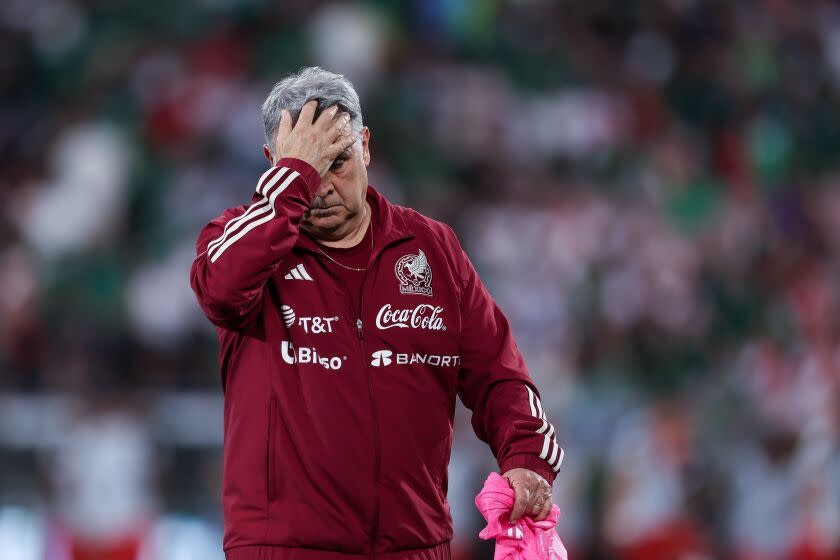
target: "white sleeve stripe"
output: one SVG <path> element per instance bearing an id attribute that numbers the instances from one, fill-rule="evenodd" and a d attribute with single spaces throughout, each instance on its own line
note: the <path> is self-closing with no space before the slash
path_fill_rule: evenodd
<path id="1" fill-rule="evenodd" d="M 299 176 L 299 172 L 293 171 L 279 187 L 271 195 L 269 201 L 269 205 L 271 212 L 266 216 L 258 219 L 251 222 L 235 235 L 225 242 L 211 258 L 211 262 L 215 262 L 223 253 L 229 247 L 251 230 L 256 227 L 273 219 L 276 214 L 276 209 L 274 205 L 275 200 L 280 193 L 283 192 L 292 181 Z"/>
<path id="2" fill-rule="evenodd" d="M 565 453 L 563 449 L 561 447 L 560 449 L 560 454 L 557 463 L 554 467 L 552 467 L 553 471 L 556 472 L 559 470 L 564 458 Z"/>
<path id="3" fill-rule="evenodd" d="M 262 195 L 261 189 L 270 176 L 274 174 L 277 169 L 284 169 L 282 168 L 272 167 L 265 171 L 261 176 L 257 183 L 256 192 Z"/>
<path id="4" fill-rule="evenodd" d="M 267 200 L 263 200 L 256 208 L 245 217 L 237 221 L 237 224 L 230 230 L 225 238 L 221 242 L 216 244 L 214 248 L 210 249 L 211 252 L 215 250 L 219 247 L 238 230 L 246 223 L 251 221 L 254 218 L 270 211 L 271 209 Z"/>
<path id="5" fill-rule="evenodd" d="M 545 432 L 545 436 L 551 437 L 554 433 L 554 428 L 552 424 L 544 419 L 544 425 L 536 432 L 541 434 Z M 546 432 L 546 428 L 548 428 L 548 431 Z"/>
<path id="6" fill-rule="evenodd" d="M 263 205 L 265 201 L 265 196 L 258 201 L 252 204 L 243 215 L 237 217 L 231 220 L 226 224 L 222 235 L 209 243 L 207 247 L 208 252 L 224 240 L 230 228 L 250 214 L 254 209 Z M 262 194 L 260 190 L 266 179 L 272 173 L 277 172 L 277 168 L 272 168 L 263 173 L 258 182 L 256 190 L 258 194 Z"/>
<path id="7" fill-rule="evenodd" d="M 532 416 L 541 418 L 543 422 L 541 427 L 537 431 L 537 433 L 542 434 L 548 427 L 548 422 L 544 412 L 540 405 L 540 414 L 538 415 L 534 404 L 535 400 L 539 405 L 539 400 L 529 386 L 525 385 L 526 389 L 528 390 L 529 396 L 529 404 L 531 408 L 531 412 Z"/>
<path id="8" fill-rule="evenodd" d="M 542 426 L 535 432 L 539 434 L 544 434 L 544 441 L 542 449 L 539 454 L 539 458 L 547 461 L 554 473 L 558 471 L 564 455 L 564 451 L 558 444 L 554 436 L 555 432 L 554 427 L 548 420 L 545 411 L 542 407 L 539 399 L 528 385 L 525 385 L 529 395 L 529 402 L 532 416 L 542 419 Z M 553 466 L 554 460 L 557 460 L 557 464 Z M 547 455 L 551 449 L 551 457 Z"/>
<path id="9" fill-rule="evenodd" d="M 266 181 L 272 176 L 280 170 L 279 173 L 282 173 L 283 168 L 272 167 L 263 173 L 257 183 L 256 192 L 259 194 L 263 194 L 261 190 Z"/>
<path id="10" fill-rule="evenodd" d="M 222 236 L 212 241 L 208 246 L 208 254 L 225 242 L 227 238 L 238 230 L 240 225 L 248 221 L 255 216 L 265 213 L 268 209 L 268 201 L 264 198 L 248 208 L 246 212 L 234 219 L 229 221 L 224 230 Z"/>
<path id="11" fill-rule="evenodd" d="M 267 189 L 274 185 L 285 173 L 288 169 L 284 167 L 282 168 L 273 168 L 265 172 L 261 178 L 256 189 L 257 193 L 263 195 L 262 199 L 254 203 L 241 215 L 229 221 L 226 225 L 221 236 L 208 243 L 207 250 L 208 254 L 223 243 L 227 237 L 233 233 L 236 229 L 252 215 L 267 206 L 267 199 L 263 191 L 263 185 Z M 266 180 L 271 172 L 275 172 L 271 179 L 270 183 L 266 185 Z"/>
<path id="12" fill-rule="evenodd" d="M 243 215 L 236 219 L 235 225 L 226 232 L 220 242 L 215 243 L 214 247 L 208 249 L 208 254 L 212 253 L 224 244 L 224 242 L 245 224 L 257 216 L 264 214 L 271 209 L 269 201 L 264 194 L 262 200 L 256 203 Z M 267 184 L 265 189 L 266 194 L 284 174 L 287 168 L 282 168 L 280 172 L 274 176 L 270 184 Z"/>
<path id="13" fill-rule="evenodd" d="M 543 414 L 541 405 L 539 399 L 531 388 L 526 384 L 525 387 L 529 394 L 529 403 L 531 407 L 531 412 L 533 416 L 538 417 L 542 417 Z"/>
<path id="14" fill-rule="evenodd" d="M 268 209 L 268 192 L 289 169 L 285 167 L 279 169 L 275 174 L 271 176 L 270 181 L 261 181 L 256 190 L 258 194 L 263 194 L 262 199 L 255 203 L 241 216 L 229 222 L 225 229 L 226 230 L 220 238 L 212 242 L 213 247 L 208 246 L 208 253 L 214 250 L 224 242 L 226 238 L 234 233 L 239 227 L 253 216 L 263 213 Z"/>
<path id="15" fill-rule="evenodd" d="M 544 444 L 540 454 L 539 455 L 540 459 L 546 459 L 551 441 L 548 436 L 544 436 Z"/>
<path id="16" fill-rule="evenodd" d="M 529 403 L 532 416 L 536 416 L 536 412 L 534 402 L 534 398 L 535 396 L 532 390 L 526 384 L 525 387 L 527 389 L 529 396 Z"/>
<path id="17" fill-rule="evenodd" d="M 258 191 L 257 192 L 265 197 L 269 197 L 269 192 L 274 185 L 278 182 L 289 169 L 285 167 L 280 168 L 280 172 L 273 176 L 271 180 L 265 184 L 262 188 L 258 187 Z"/>
<path id="18" fill-rule="evenodd" d="M 538 398 L 535 394 L 535 401 L 539 417 L 544 418 L 545 416 L 539 397 Z"/>
<path id="19" fill-rule="evenodd" d="M 556 441 L 552 440 L 552 453 L 548 461 L 550 465 L 554 465 L 553 464 L 557 457 L 558 453 L 559 447 Z"/>

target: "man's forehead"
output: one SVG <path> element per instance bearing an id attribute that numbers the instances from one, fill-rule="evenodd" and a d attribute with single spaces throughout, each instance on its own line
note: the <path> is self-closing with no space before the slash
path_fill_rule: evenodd
<path id="1" fill-rule="evenodd" d="M 336 157 L 336 159 L 348 158 L 352 156 L 352 155 L 356 150 L 357 145 L 361 146 L 360 138 L 356 137 L 353 143 Z"/>

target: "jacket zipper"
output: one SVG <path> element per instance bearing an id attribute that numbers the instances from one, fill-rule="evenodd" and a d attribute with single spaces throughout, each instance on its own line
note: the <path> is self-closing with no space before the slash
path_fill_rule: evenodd
<path id="1" fill-rule="evenodd" d="M 368 373 L 368 385 L 374 429 L 374 480 L 375 502 L 373 524 L 370 533 L 370 557 L 375 559 L 375 544 L 378 527 L 380 507 L 380 496 L 379 492 L 381 464 L 378 414 L 373 389 L 373 377 L 371 368 L 367 361 L 364 342 L 363 323 L 361 317 L 364 306 L 364 294 L 368 276 L 367 269 L 362 282 L 358 313 L 350 306 L 351 314 L 356 320 L 356 325 L 362 357 L 362 362 Z M 413 233 L 410 236 L 394 240 L 382 247 L 378 253 L 373 254 L 367 268 L 369 270 L 382 253 L 391 246 L 404 240 L 414 238 Z M 350 301 L 353 301 L 346 287 L 342 285 Z"/>
<path id="2" fill-rule="evenodd" d="M 362 358 L 368 373 L 368 385 L 374 428 L 374 480 L 375 502 L 373 522 L 370 535 L 370 557 L 375 559 L 375 546 L 378 530 L 380 510 L 380 487 L 381 465 L 381 447 L 377 407 L 373 389 L 373 371 L 367 360 L 368 356 L 365 351 L 364 345 L 363 322 L 361 318 L 364 307 L 364 298 L 368 275 L 366 270 L 362 283 L 360 298 L 359 313 L 357 317 L 356 325 L 362 351 Z M 386 249 L 402 240 L 401 238 L 386 245 L 377 253 L 373 256 L 368 266 L 369 270 L 379 257 Z"/>
<path id="3" fill-rule="evenodd" d="M 370 557 L 374 559 L 376 534 L 378 530 L 378 520 L 380 507 L 378 490 L 381 466 L 378 415 L 373 392 L 373 383 L 371 370 L 367 363 L 367 356 L 364 343 L 363 321 L 361 317 L 364 306 L 364 289 L 367 282 L 367 272 L 366 270 L 362 282 L 358 313 L 350 304 L 351 315 L 355 320 L 361 353 L 362 363 L 366 369 L 368 380 L 368 389 L 371 406 L 372 417 L 374 424 L 374 480 L 375 502 L 373 524 L 370 533 L 370 544 L 371 548 Z M 352 297 L 344 284 L 341 285 L 351 303 Z M 372 265 L 373 261 L 370 261 L 368 268 Z"/>
<path id="4" fill-rule="evenodd" d="M 363 279 L 359 303 L 359 308 L 356 323 L 362 354 L 362 362 L 367 371 L 369 396 L 371 405 L 372 418 L 374 426 L 374 488 L 375 498 L 373 523 L 370 534 L 370 557 L 375 558 L 375 545 L 379 519 L 380 501 L 379 491 L 381 462 L 380 449 L 381 445 L 379 432 L 378 413 L 373 388 L 373 376 L 371 368 L 367 360 L 367 354 L 365 350 L 362 315 L 364 307 L 364 295 L 368 274 L 366 269 Z M 378 255 L 373 255 L 368 268 L 372 266 Z"/>

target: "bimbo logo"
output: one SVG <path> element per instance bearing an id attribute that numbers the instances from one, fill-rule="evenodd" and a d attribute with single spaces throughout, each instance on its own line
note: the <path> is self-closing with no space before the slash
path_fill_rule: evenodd
<path id="1" fill-rule="evenodd" d="M 303 347 L 296 348 L 290 341 L 283 341 L 281 344 L 281 355 L 284 362 L 291 365 L 298 363 L 303 364 L 308 364 L 319 365 L 325 369 L 330 370 L 337 370 L 341 368 L 347 356 L 340 356 L 327 357 L 319 355 L 315 348 Z"/>
<path id="2" fill-rule="evenodd" d="M 426 304 L 421 304 L 412 309 L 392 309 L 391 304 L 385 304 L 378 312 L 376 318 L 376 325 L 381 330 L 393 328 L 413 328 L 429 330 L 447 330 L 440 315 L 443 311 L 443 307 Z"/>

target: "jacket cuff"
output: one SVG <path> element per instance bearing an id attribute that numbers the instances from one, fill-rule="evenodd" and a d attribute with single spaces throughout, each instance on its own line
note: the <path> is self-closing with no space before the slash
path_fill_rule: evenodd
<path id="1" fill-rule="evenodd" d="M 526 453 L 520 454 L 509 455 L 500 466 L 500 474 L 503 474 L 509 470 L 515 468 L 523 468 L 528 469 L 540 475 L 552 486 L 556 474 L 552 469 L 547 462 L 532 454 Z"/>
<path id="2" fill-rule="evenodd" d="M 275 165 L 275 167 L 284 166 L 299 173 L 306 187 L 308 197 L 307 202 L 310 203 L 314 197 L 315 193 L 320 185 L 321 176 L 314 167 L 307 162 L 303 160 L 295 158 L 281 158 Z"/>

